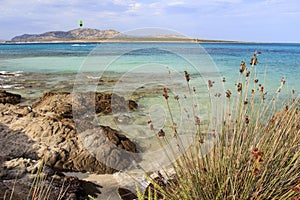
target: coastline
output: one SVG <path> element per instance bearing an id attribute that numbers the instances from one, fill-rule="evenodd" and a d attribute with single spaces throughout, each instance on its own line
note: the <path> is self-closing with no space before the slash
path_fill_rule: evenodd
<path id="1" fill-rule="evenodd" d="M 29 41 L 23 42 L 12 41 L 8 40 L 0 42 L 0 45 L 21 44 L 91 44 L 112 43 L 188 43 L 209 44 L 260 44 L 284 44 L 299 45 L 300 43 L 292 42 L 294 43 L 288 42 L 260 42 L 246 41 L 216 40 L 196 39 L 170 40 L 141 39 L 132 40 L 128 39 L 129 40 L 109 39 L 103 39 L 95 40 L 97 39 L 93 40 L 57 40 L 35 41 Z"/>
<path id="2" fill-rule="evenodd" d="M 162 38 L 120 38 L 116 39 L 112 38 L 106 38 L 102 39 L 94 39 L 76 40 L 49 40 L 27 41 L 12 41 L 10 40 L 6 41 L 2 41 L 0 44 L 49 44 L 54 43 L 52 44 L 63 43 L 61 44 L 67 43 L 65 44 L 72 43 L 83 43 L 81 44 L 90 43 L 201 43 L 223 43 L 244 44 L 270 44 L 267 42 L 254 42 L 242 41 L 220 40 L 199 39 L 197 38 L 184 38 L 180 39 L 176 38 L 168 38 L 170 39 Z"/>

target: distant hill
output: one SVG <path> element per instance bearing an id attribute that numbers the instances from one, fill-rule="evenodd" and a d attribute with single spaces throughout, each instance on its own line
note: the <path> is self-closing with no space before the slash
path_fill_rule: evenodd
<path id="1" fill-rule="evenodd" d="M 87 28 L 79 28 L 74 30 L 66 31 L 52 31 L 40 34 L 25 34 L 14 37 L 9 41 L 5 41 L 5 43 L 41 42 L 100 42 L 107 41 L 108 38 L 110 42 L 116 41 L 117 42 L 156 42 L 154 41 L 161 42 L 196 42 L 200 43 L 205 42 L 239 42 L 237 41 L 210 40 L 194 38 L 190 38 L 182 35 L 170 34 L 159 34 L 129 35 L 123 34 L 115 30 L 102 30 Z"/>
<path id="2" fill-rule="evenodd" d="M 94 40 L 110 38 L 120 35 L 120 32 L 113 30 L 101 30 L 86 28 L 79 28 L 70 31 L 64 32 L 66 31 L 53 31 L 40 34 L 25 34 L 18 36 L 15 37 L 10 40 L 13 42 L 33 42 L 52 41 L 62 41 L 83 40 Z"/>

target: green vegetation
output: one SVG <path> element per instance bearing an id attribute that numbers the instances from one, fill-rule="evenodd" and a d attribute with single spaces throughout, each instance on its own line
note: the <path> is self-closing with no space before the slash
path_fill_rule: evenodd
<path id="1" fill-rule="evenodd" d="M 185 152 L 172 165 L 176 172 L 175 176 L 153 180 L 160 186 L 152 187 L 162 199 L 189 200 L 238 199 L 290 199 L 295 200 L 300 199 L 300 127 L 299 98 L 295 97 L 295 90 L 290 91 L 288 95 L 282 94 L 285 89 L 285 82 L 283 78 L 275 95 L 268 95 L 262 83 L 257 80 L 254 61 L 248 70 L 245 64 L 242 60 L 236 91 L 227 90 L 221 95 L 225 95 L 224 118 L 215 124 L 220 124 L 220 128 L 216 127 L 215 132 L 217 139 L 212 149 L 207 154 L 202 154 L 203 137 L 209 130 L 200 124 L 200 118 L 195 112 L 195 127 L 200 137 L 189 150 L 184 151 L 178 140 L 178 146 Z M 173 97 L 167 93 L 167 87 L 162 92 L 168 106 L 171 101 L 177 101 L 178 97 Z M 211 93 L 214 81 L 208 80 L 208 90 L 210 97 L 222 98 L 222 97 Z M 188 88 L 192 88 L 189 81 L 189 73 L 185 72 Z M 282 101 L 281 95 L 290 96 Z M 169 115 L 172 120 L 172 109 L 169 109 Z M 160 140 L 165 136 L 158 134 Z M 211 108 L 218 106 L 211 103 Z M 175 135 L 167 132 L 163 134 Z M 174 120 L 171 124 L 176 124 Z M 174 132 L 178 132 L 175 127 Z M 167 139 L 163 140 L 168 143 Z M 148 199 L 143 197 L 140 199 Z"/>

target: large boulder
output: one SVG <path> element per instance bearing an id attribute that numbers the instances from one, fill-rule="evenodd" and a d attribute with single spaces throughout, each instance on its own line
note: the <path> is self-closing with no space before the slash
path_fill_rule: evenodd
<path id="1" fill-rule="evenodd" d="M 88 106 L 95 104 L 96 112 L 105 114 L 110 113 L 112 109 L 121 110 L 126 110 L 136 108 L 137 104 L 132 101 L 125 101 L 125 99 L 116 95 L 98 93 L 94 94 L 90 93 L 81 93 L 84 97 L 84 103 L 81 97 L 79 102 L 71 93 L 46 93 L 31 107 L 25 107 L 0 104 L 0 121 L 12 131 L 2 135 L 10 137 L 14 133 L 22 132 L 28 139 L 26 140 L 17 139 L 18 143 L 25 143 L 35 147 L 35 151 L 40 158 L 44 158 L 47 165 L 63 171 L 76 171 L 97 173 L 101 174 L 106 173 L 112 173 L 119 169 L 124 169 L 130 166 L 133 160 L 136 160 L 136 145 L 129 140 L 124 134 L 105 126 L 100 126 L 94 125 L 90 119 L 84 120 L 78 120 L 74 124 L 72 107 L 80 111 L 88 110 Z M 114 105 L 111 105 L 111 101 L 118 102 Z M 17 158 L 17 154 L 23 152 L 18 152 L 13 156 Z M 99 152 L 106 152 L 101 156 L 101 155 Z M 13 148 L 12 144 L 8 149 Z M 89 145 L 92 141 L 94 145 Z M 28 143 L 29 140 L 34 144 Z M 15 141 L 13 139 L 10 143 Z"/>
<path id="2" fill-rule="evenodd" d="M 60 194 L 62 199 L 87 199 L 88 195 L 95 196 L 100 193 L 98 186 L 89 182 L 82 181 L 75 177 L 68 177 L 44 163 L 43 159 L 39 159 L 37 152 L 41 146 L 40 144 L 33 141 L 26 135 L 24 131 L 18 130 L 13 130 L 0 122 L 0 197 L 9 197 L 13 199 L 27 199 L 27 197 L 32 196 L 34 192 L 38 192 L 35 194 L 42 195 L 39 199 L 47 199 L 52 200 L 57 199 Z M 8 106 L 12 109 L 18 110 L 17 106 Z M 52 191 L 46 194 L 46 190 Z M 89 190 L 85 189 L 89 186 Z"/>
<path id="3" fill-rule="evenodd" d="M 45 112 L 40 113 L 33 111 L 28 111 L 27 107 L 0 104 L 0 110 L 2 110 L 0 117 L 0 121 L 7 126 L 9 131 L 1 136 L 13 139 L 6 144 L 17 142 L 26 147 L 26 145 L 34 146 L 38 157 L 44 158 L 46 164 L 56 169 L 63 171 L 72 171 L 89 172 L 102 174 L 107 173 L 112 173 L 119 169 L 125 169 L 131 165 L 132 161 L 137 159 L 133 153 L 137 153 L 136 145 L 129 140 L 124 134 L 119 133 L 109 127 L 101 126 L 96 126 L 91 123 L 84 121 L 78 125 L 81 129 L 81 133 L 77 133 L 74 121 L 69 118 L 58 119 Z M 17 151 L 11 158 L 18 157 L 18 153 L 21 154 L 27 153 L 31 155 L 31 152 L 27 152 L 25 148 L 15 150 L 12 144 L 7 149 L 3 149 L 2 155 L 7 150 L 12 152 Z M 22 132 L 27 138 L 25 139 L 17 138 L 16 133 Z M 98 146 L 88 146 L 91 139 Z M 108 152 L 103 159 L 98 152 Z M 113 161 L 116 163 L 109 166 L 106 164 Z M 33 156 L 29 158 L 37 158 Z M 109 167 L 114 165 L 114 168 Z"/>
<path id="4" fill-rule="evenodd" d="M 21 95 L 17 94 L 10 93 L 5 91 L 6 90 L 0 90 L 0 103 L 5 104 L 16 104 L 20 103 L 21 99 Z"/>

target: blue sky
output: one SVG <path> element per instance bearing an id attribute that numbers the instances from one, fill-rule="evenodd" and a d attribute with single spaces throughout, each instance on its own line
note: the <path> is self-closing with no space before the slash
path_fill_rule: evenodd
<path id="1" fill-rule="evenodd" d="M 42 33 L 47 31 L 60 30 L 67 31 L 73 29 L 78 28 L 78 20 L 82 19 L 85 27 L 89 28 L 104 29 L 114 29 L 122 32 L 138 28 L 153 27 L 175 30 L 186 36 L 208 39 L 217 39 L 264 42 L 300 42 L 300 0 L 62 0 L 0 0 L 1 4 L 0 11 L 0 22 L 2 26 L 0 33 L 0 39 L 10 39 L 14 36 L 26 33 Z"/>

